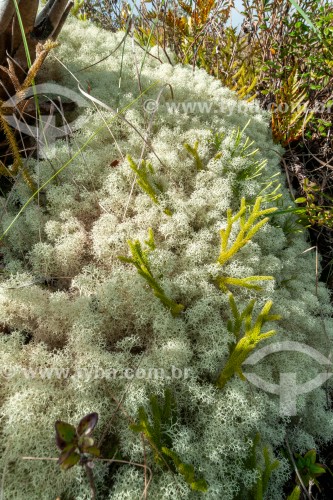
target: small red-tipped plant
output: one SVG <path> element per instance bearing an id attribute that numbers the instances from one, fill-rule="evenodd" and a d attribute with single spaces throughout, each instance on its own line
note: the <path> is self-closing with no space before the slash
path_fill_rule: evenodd
<path id="1" fill-rule="evenodd" d="M 100 450 L 95 444 L 94 440 L 91 436 L 98 421 L 98 413 L 90 413 L 82 418 L 76 428 L 70 424 L 59 420 L 55 422 L 56 438 L 56 442 L 57 446 L 61 451 L 58 462 L 62 470 L 67 470 L 80 462 L 81 466 L 85 464 L 90 455 L 94 457 L 100 457 Z"/>

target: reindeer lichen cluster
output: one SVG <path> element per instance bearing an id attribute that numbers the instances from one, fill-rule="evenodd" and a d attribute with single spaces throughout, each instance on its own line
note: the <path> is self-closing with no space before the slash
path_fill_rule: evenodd
<path id="1" fill-rule="evenodd" d="M 91 441 L 72 429 L 61 445 L 69 454 L 62 457 L 65 462 L 84 458 L 94 462 L 93 473 L 97 499 L 130 500 L 145 497 L 166 500 L 192 500 L 205 495 L 210 500 L 253 498 L 253 491 L 271 500 L 281 500 L 293 469 L 283 452 L 286 434 L 294 452 L 301 455 L 332 439 L 333 422 L 324 387 L 297 396 L 296 407 L 302 418 L 296 428 L 289 419 L 281 418 L 279 395 L 267 393 L 239 378 L 244 360 L 256 350 L 281 340 L 303 343 L 326 355 L 331 350 L 333 333 L 331 300 L 324 284 L 315 282 L 316 261 L 303 234 L 287 230 L 290 214 L 274 208 L 274 198 L 280 194 L 287 207 L 291 200 L 282 180 L 276 193 L 267 195 L 278 172 L 280 150 L 272 141 L 268 118 L 256 103 L 242 103 L 235 94 L 201 70 L 172 64 L 173 56 L 154 49 L 148 55 L 121 33 L 109 33 L 73 18 L 63 28 L 61 43 L 45 61 L 45 73 L 65 87 L 78 92 L 77 77 L 88 102 L 104 103 L 102 111 L 93 106 L 79 109 L 79 130 L 69 142 L 58 140 L 43 149 L 44 159 L 29 160 L 26 166 L 35 185 L 42 186 L 41 200 L 33 201 L 24 180 L 19 178 L 8 195 L 0 198 L 3 209 L 1 220 L 3 269 L 0 285 L 0 370 L 6 369 L 0 388 L 1 443 L 0 472 L 4 498 L 39 500 L 54 498 L 90 498 L 89 486 L 79 465 L 60 472 L 52 429 L 55 422 L 79 422 L 83 415 L 99 414 L 99 422 L 93 432 L 104 460 L 89 454 Z M 323 368 L 303 353 L 287 352 L 272 353 L 252 368 L 256 375 L 270 384 L 279 383 L 279 373 L 296 372 L 298 383 L 307 382 L 319 374 Z M 187 114 L 179 104 L 189 101 L 210 103 L 210 113 Z M 159 102 L 159 109 L 149 120 L 143 102 L 146 98 Z M 252 461 L 254 436 L 259 432 L 268 453 L 256 448 L 256 461 Z M 174 397 L 178 418 L 170 417 L 168 389 Z M 21 460 L 27 456 L 54 460 Z M 172 98 L 177 112 L 170 112 Z M 134 80 L 139 67 L 140 83 Z M 174 94 L 162 91 L 168 85 Z"/>

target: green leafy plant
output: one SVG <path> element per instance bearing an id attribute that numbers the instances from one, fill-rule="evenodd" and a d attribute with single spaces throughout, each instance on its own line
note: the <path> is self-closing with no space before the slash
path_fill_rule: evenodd
<path id="1" fill-rule="evenodd" d="M 261 216 L 270 214 L 277 210 L 275 207 L 262 210 L 260 208 L 262 198 L 258 196 L 247 220 L 246 216 L 247 207 L 245 198 L 242 198 L 240 210 L 233 217 L 231 208 L 227 210 L 227 227 L 220 230 L 221 242 L 221 250 L 218 259 L 218 263 L 223 266 L 230 259 L 243 247 L 244 247 L 259 230 L 263 226 L 268 222 L 269 218 L 266 217 L 258 222 L 256 222 Z M 229 238 L 234 225 L 239 220 L 240 228 L 238 234 L 234 242 L 229 247 Z"/>
<path id="2" fill-rule="evenodd" d="M 137 268 L 138 272 L 146 281 L 155 294 L 163 304 L 165 306 L 170 310 L 173 316 L 177 316 L 184 310 L 184 306 L 175 302 L 174 300 L 168 297 L 161 286 L 153 275 L 149 263 L 149 251 L 155 249 L 154 235 L 152 229 L 149 230 L 149 239 L 145 242 L 150 249 L 146 250 L 143 249 L 139 240 L 132 241 L 128 239 L 128 243 L 132 256 L 131 258 L 120 256 L 119 259 L 123 262 L 132 264 Z"/>
<path id="3" fill-rule="evenodd" d="M 163 189 L 161 184 L 157 182 L 153 177 L 154 171 L 153 167 L 150 163 L 143 159 L 140 166 L 137 165 L 131 157 L 130 155 L 127 155 L 127 159 L 131 168 L 136 175 L 137 183 L 141 188 L 151 199 L 155 204 L 160 204 L 160 199 L 163 195 Z M 170 209 L 166 208 L 164 211 L 167 215 L 173 215 Z"/>
<path id="4" fill-rule="evenodd" d="M 112 443 L 107 442 L 107 447 L 104 447 L 104 451 L 109 458 L 102 458 L 100 447 L 95 444 L 92 434 L 98 422 L 98 414 L 94 412 L 84 416 L 76 427 L 66 422 L 58 420 L 55 424 L 56 436 L 55 435 L 57 447 L 62 451 L 57 462 L 63 471 L 67 470 L 78 464 L 83 468 L 89 481 L 91 500 L 97 500 L 97 491 L 93 471 L 94 462 L 96 460 L 111 464 L 115 463 L 122 464 L 127 464 L 146 469 L 146 465 L 132 462 L 123 459 L 119 452 L 117 444 L 117 436 L 112 435 Z M 36 460 L 44 460 L 37 457 Z M 30 459 L 33 457 L 24 457 Z M 147 485 L 148 489 L 150 479 Z M 104 433 L 101 444 L 105 435 Z"/>
<path id="5" fill-rule="evenodd" d="M 279 172 L 272 175 L 272 177 L 266 181 L 262 182 L 263 187 L 260 192 L 259 195 L 265 203 L 271 203 L 275 202 L 279 203 L 278 200 L 282 199 L 280 176 Z M 265 168 L 264 167 L 263 161 L 260 165 L 259 163 L 257 168 L 255 163 L 253 167 L 256 167 L 254 175 L 251 177 L 247 177 L 247 179 L 252 179 L 259 176 L 261 172 L 261 168 Z"/>
<path id="6" fill-rule="evenodd" d="M 231 136 L 232 141 L 233 139 L 233 147 L 231 157 L 234 157 L 237 153 L 237 156 L 241 156 L 242 158 L 246 158 L 252 156 L 258 152 L 258 149 L 253 150 L 249 150 L 253 145 L 255 141 L 251 141 L 249 137 L 246 137 L 243 145 L 241 142 L 242 138 L 246 129 L 250 123 L 250 119 L 242 129 L 238 128 L 233 130 Z"/>
<path id="7" fill-rule="evenodd" d="M 234 195 L 239 197 L 239 188 L 245 180 L 251 180 L 260 177 L 267 164 L 267 159 L 258 159 L 257 156 L 259 152 L 259 149 L 254 147 L 255 141 L 247 137 L 243 141 L 244 132 L 251 122 L 251 118 L 242 129 L 238 128 L 232 130 L 231 139 L 230 159 L 223 167 L 223 172 L 228 173 L 233 160 L 235 157 L 245 159 L 247 160 L 246 165 L 232 174 L 235 176 L 232 187 Z M 275 183 L 275 189 L 270 193 L 266 194 L 261 197 L 261 200 L 265 202 L 271 202 L 276 200 L 282 195 L 277 192 L 280 186 L 274 181 L 266 181 L 265 186 L 259 194 L 258 196 L 270 189 Z M 220 149 L 222 145 L 222 141 L 217 133 L 217 137 L 210 141 Z M 214 159 L 217 159 L 223 155 L 223 151 L 219 151 L 219 152 Z"/>
<path id="8" fill-rule="evenodd" d="M 258 81 L 258 77 L 249 71 L 249 65 L 243 62 L 238 70 L 233 76 L 232 74 L 232 78 L 235 82 L 235 85 L 230 88 L 235 91 L 240 99 L 246 99 L 248 103 L 252 101 L 256 98 L 257 94 L 255 93 L 251 95 L 252 92 L 256 87 Z"/>
<path id="9" fill-rule="evenodd" d="M 219 375 L 216 384 L 219 388 L 223 388 L 228 381 L 234 374 L 238 374 L 241 379 L 245 380 L 241 367 L 244 362 L 259 342 L 275 335 L 275 330 L 270 330 L 262 334 L 262 329 L 266 322 L 276 321 L 282 318 L 278 315 L 270 315 L 269 313 L 273 304 L 272 301 L 267 301 L 254 323 L 252 317 L 256 299 L 251 300 L 241 313 L 238 309 L 232 293 L 229 293 L 229 303 L 233 318 L 228 321 L 227 325 L 229 332 L 233 334 L 235 338 L 235 344 L 231 347 L 229 357 L 223 369 Z"/>
<path id="10" fill-rule="evenodd" d="M 262 281 L 266 281 L 274 279 L 273 277 L 269 276 L 250 276 L 242 278 L 226 277 L 219 277 L 217 281 L 222 291 L 227 292 L 229 291 L 229 286 L 238 286 L 259 291 L 263 288 L 255 282 Z"/>
<path id="11" fill-rule="evenodd" d="M 33 115 L 37 117 L 40 113 L 38 102 L 34 87 L 34 81 L 50 51 L 57 46 L 55 42 L 69 13 L 70 3 L 57 0 L 49 0 L 43 9 L 38 13 L 38 0 L 27 0 L 21 3 L 17 0 L 0 0 L 0 15 L 0 156 L 4 161 L 0 160 L 0 175 L 12 179 L 21 174 L 24 180 L 31 190 L 35 193 L 36 187 L 32 178 L 21 157 L 21 151 L 26 152 L 26 146 L 23 137 L 9 125 L 8 116 L 12 119 L 19 120 L 29 120 Z M 35 100 L 35 113 L 25 111 L 28 100 L 24 100 L 26 92 L 32 86 Z M 8 107 L 9 97 L 11 102 Z M 21 98 L 15 99 L 15 95 Z M 44 29 L 40 29 L 42 24 Z"/>
<path id="12" fill-rule="evenodd" d="M 294 68 L 278 90 L 276 91 L 275 96 L 276 102 L 273 107 L 272 112 L 272 131 L 275 141 L 280 143 L 285 146 L 301 137 L 303 131 L 313 116 L 313 112 L 306 112 L 309 103 L 308 98 L 308 94 L 306 90 L 301 88 L 301 80 L 299 79 L 297 69 Z"/>
<path id="13" fill-rule="evenodd" d="M 208 488 L 207 482 L 202 478 L 197 479 L 193 465 L 188 464 L 183 462 L 179 456 L 171 449 L 172 445 L 172 439 L 168 431 L 176 420 L 176 411 L 175 402 L 170 389 L 165 389 L 164 399 L 161 403 L 155 395 L 150 395 L 150 415 L 143 406 L 139 407 L 138 414 L 137 423 L 130 425 L 130 427 L 134 432 L 143 434 L 154 452 L 154 459 L 157 464 L 163 468 L 166 468 L 174 472 L 179 472 L 192 490 L 197 491 L 206 492 Z"/>
<path id="14" fill-rule="evenodd" d="M 260 446 L 261 438 L 258 432 L 254 439 L 252 453 L 248 463 L 248 467 L 257 470 L 259 474 L 259 477 L 251 492 L 251 499 L 256 500 L 263 500 L 268 487 L 269 481 L 271 477 L 273 471 L 279 467 L 279 460 L 272 460 L 267 446 Z M 261 456 L 261 460 L 258 460 L 259 453 Z"/>
<path id="15" fill-rule="evenodd" d="M 296 460 L 295 460 L 298 471 L 303 482 L 305 487 L 309 486 L 310 481 L 316 485 L 320 490 L 317 478 L 326 472 L 325 466 L 321 464 L 316 462 L 316 449 L 309 450 L 304 456 L 299 454 L 295 454 Z M 295 480 L 298 481 L 297 475 Z"/>
<path id="16" fill-rule="evenodd" d="M 82 418 L 76 428 L 71 424 L 59 420 L 55 422 L 56 438 L 56 442 L 57 446 L 61 451 L 58 462 L 62 470 L 67 470 L 80 462 L 81 464 L 85 464 L 89 455 L 96 457 L 100 457 L 100 450 L 95 444 L 94 440 L 91 436 L 98 421 L 98 413 L 91 413 Z"/>
<path id="17" fill-rule="evenodd" d="M 221 150 L 222 144 L 225 137 L 225 133 L 224 132 L 211 130 L 211 135 L 209 139 L 209 142 L 212 147 L 215 154 L 214 159 L 216 160 L 222 157 L 223 155 L 222 151 Z"/>
<path id="18" fill-rule="evenodd" d="M 74 4 L 71 10 L 71 14 L 78 19 L 82 21 L 85 21 L 89 18 L 84 10 L 84 8 L 85 0 L 74 0 Z"/>
<path id="19" fill-rule="evenodd" d="M 246 212 L 248 208 L 246 204 L 245 198 L 242 198 L 240 210 L 233 216 L 230 208 L 227 212 L 227 223 L 226 228 L 220 230 L 221 242 L 221 247 L 220 254 L 217 261 L 221 266 L 225 265 L 238 251 L 246 245 L 259 230 L 270 219 L 267 217 L 257 222 L 261 216 L 270 214 L 277 210 L 276 208 L 270 208 L 262 210 L 260 208 L 262 198 L 258 197 L 255 202 L 253 208 L 246 220 Z M 262 288 L 253 282 L 274 279 L 270 276 L 253 276 L 242 278 L 222 277 L 217 277 L 217 282 L 220 288 L 224 291 L 228 291 L 228 285 L 240 286 L 252 289 L 260 290 Z M 229 239 L 235 222 L 239 222 L 239 231 L 234 241 L 230 246 Z"/>
<path id="20" fill-rule="evenodd" d="M 333 198 L 324 193 L 322 189 L 315 183 L 310 181 L 306 177 L 303 182 L 303 189 L 304 195 L 296 199 L 295 202 L 300 205 L 296 211 L 299 216 L 299 221 L 307 227 L 312 226 L 320 226 L 333 229 Z"/>
<path id="21" fill-rule="evenodd" d="M 301 489 L 299 485 L 296 485 L 290 495 L 288 495 L 287 500 L 299 500 L 301 495 Z"/>
<path id="22" fill-rule="evenodd" d="M 192 147 L 190 144 L 186 143 L 184 145 L 185 148 L 188 152 L 193 158 L 195 162 L 196 167 L 198 171 L 202 170 L 204 168 L 203 163 L 199 155 L 198 150 L 199 142 L 197 139 Z"/>
<path id="23" fill-rule="evenodd" d="M 311 181 L 307 178 L 303 178 L 302 188 L 302 196 L 295 199 L 296 206 L 278 210 L 275 215 L 286 214 L 291 213 L 297 216 L 296 222 L 300 227 L 307 228 L 311 227 L 315 228 L 322 227 L 329 229 L 333 229 L 333 198 L 324 192 L 316 183 Z"/>

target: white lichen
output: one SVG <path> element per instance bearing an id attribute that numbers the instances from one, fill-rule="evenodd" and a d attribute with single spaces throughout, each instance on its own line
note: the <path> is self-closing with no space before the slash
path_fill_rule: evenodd
<path id="1" fill-rule="evenodd" d="M 120 409 L 112 420 L 119 400 L 130 418 L 135 420 L 140 404 L 147 408 L 150 393 L 162 395 L 166 386 L 172 387 L 181 419 L 177 427 L 168 430 L 174 437 L 174 448 L 186 463 L 192 463 L 209 484 L 207 499 L 230 500 L 252 488 L 258 472 L 246 466 L 256 432 L 272 452 L 284 446 L 286 432 L 295 451 L 304 451 L 332 438 L 333 424 L 322 387 L 298 399 L 302 417 L 296 429 L 280 416 L 279 399 L 235 377 L 220 391 L 213 383 L 226 362 L 233 336 L 226 327 L 230 314 L 227 295 L 213 283 L 220 270 L 217 263 L 220 247 L 219 229 L 226 226 L 226 209 L 239 210 L 241 196 L 250 202 L 279 170 L 279 149 L 271 140 L 267 115 L 256 106 L 243 103 L 241 113 L 235 95 L 201 70 L 162 63 L 135 47 L 138 68 L 144 60 L 140 77 L 142 89 L 157 83 L 140 99 L 132 45 L 127 38 L 124 47 L 85 72 L 76 72 L 110 54 L 124 35 L 101 31 L 87 23 L 70 20 L 64 28 L 57 54 L 79 77 L 84 88 L 113 109 L 125 109 L 124 116 L 136 129 L 104 109 L 102 115 L 92 108 L 81 110 L 81 128 L 73 140 L 70 151 L 65 141 L 57 141 L 51 161 L 30 161 L 33 177 L 40 184 L 47 181 L 98 128 L 102 129 L 90 142 L 44 190 L 45 204 L 30 203 L 8 232 L 2 249 L 7 267 L 0 288 L 0 323 L 11 331 L 0 335 L 0 366 L 15 370 L 0 387 L 3 499 L 49 500 L 54 497 L 89 499 L 89 487 L 79 466 L 63 474 L 55 462 L 23 461 L 21 456 L 56 457 L 53 427 L 57 418 L 75 423 L 86 414 L 95 410 L 100 414 L 99 437 L 113 419 L 108 438 L 115 441 L 123 458 L 143 463 L 144 455 L 141 438 L 129 429 L 129 422 Z M 316 290 L 314 257 L 303 234 L 283 231 L 284 216 L 268 222 L 222 271 L 232 277 L 271 275 L 275 280 L 263 282 L 261 293 L 236 286 L 232 291 L 240 307 L 256 296 L 258 309 L 272 299 L 275 313 L 281 315 L 276 335 L 266 343 L 284 340 L 304 342 L 326 355 L 332 344 L 331 308 L 327 291 L 322 283 Z M 167 215 L 136 183 L 126 157 L 127 153 L 139 163 L 150 117 L 143 110 L 142 101 L 156 99 L 164 84 L 160 107 L 152 121 L 150 136 L 143 157 L 151 163 L 172 215 Z M 130 256 L 127 240 L 145 242 L 152 227 L 157 248 L 150 253 L 151 271 L 165 293 L 186 309 L 174 318 L 133 266 L 119 261 L 118 256 Z M 297 372 L 302 381 L 317 373 L 314 361 L 301 354 L 279 353 L 259 364 L 256 373 L 277 384 L 280 371 Z M 154 473 L 149 495 L 159 500 L 197 498 L 181 477 L 156 467 L 151 452 L 147 451 L 147 460 Z M 119 466 L 106 499 L 140 499 L 144 486 L 143 471 L 137 466 Z M 180 380 L 106 377 L 110 370 L 165 368 L 167 372 L 172 366 L 190 373 Z M 258 150 L 258 160 L 268 160 L 259 177 L 236 177 L 249 166 L 249 159 L 233 146 L 236 132 L 245 128 L 242 143 L 248 138 Z M 23 181 L 18 181 L 6 203 L 6 213 L 1 222 L 4 231 L 16 215 L 18 203 L 25 203 L 30 195 Z M 280 466 L 273 474 L 267 498 L 279 500 L 290 471 L 287 461 L 279 456 Z M 212 113 L 194 114 L 167 110 L 172 99 L 168 83 L 172 86 L 175 102 L 212 102 Z M 44 74 L 55 74 L 59 84 L 77 91 L 76 82 L 52 57 Z M 99 464 L 94 469 L 98 489 L 105 492 L 104 485 L 110 483 L 106 466 Z M 199 170 L 183 145 L 196 143 L 205 169 Z M 216 133 L 224 133 L 219 158 L 211 143 Z M 287 205 L 291 201 L 282 181 L 281 193 Z M 117 86 L 122 66 L 121 90 Z M 103 115 L 113 135 L 103 124 Z M 55 370 L 49 377 L 45 369 Z"/>

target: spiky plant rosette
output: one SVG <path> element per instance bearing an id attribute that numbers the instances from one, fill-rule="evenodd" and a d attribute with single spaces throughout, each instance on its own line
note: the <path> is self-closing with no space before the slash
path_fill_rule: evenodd
<path id="1" fill-rule="evenodd" d="M 274 206 L 291 203 L 279 165 L 280 150 L 272 142 L 267 116 L 254 104 L 245 103 L 203 71 L 171 64 L 161 50 L 148 55 L 127 38 L 123 46 L 103 61 L 79 73 L 113 51 L 125 35 L 102 32 L 89 24 L 72 20 L 64 27 L 56 60 L 51 58 L 46 70 L 60 84 L 79 93 L 76 80 L 58 63 L 61 59 L 79 79 L 89 106 L 80 111 L 80 130 L 69 140 L 59 140 L 44 149 L 45 160 L 29 160 L 27 167 L 37 186 L 45 185 L 37 200 L 27 204 L 5 235 L 2 251 L 5 265 L 0 291 L 1 365 L 4 369 L 1 387 L 1 458 L 3 497 L 16 499 L 89 498 L 89 486 L 79 465 L 63 473 L 54 461 L 26 461 L 23 456 L 56 457 L 53 429 L 55 421 L 78 422 L 83 416 L 96 411 L 100 420 L 94 434 L 104 456 L 147 465 L 153 473 L 148 490 L 149 498 L 170 499 L 199 498 L 204 494 L 192 488 L 176 468 L 164 467 L 143 431 L 146 415 L 151 417 L 151 395 L 163 403 L 166 388 L 172 390 L 177 415 L 162 428 L 170 464 L 175 454 L 193 467 L 197 478 L 205 478 L 208 499 L 252 498 L 262 470 L 248 461 L 258 432 L 272 460 L 276 457 L 280 465 L 273 470 L 266 494 L 269 499 L 280 499 L 292 469 L 283 452 L 286 435 L 294 451 L 302 454 L 331 439 L 333 428 L 332 414 L 328 411 L 325 387 L 297 396 L 297 419 L 281 415 L 279 396 L 269 394 L 242 379 L 242 355 L 274 342 L 286 340 L 303 343 L 327 355 L 332 342 L 331 308 L 327 289 L 315 279 L 315 258 L 303 233 L 298 231 L 290 214 L 274 215 Z M 144 470 L 130 463 L 113 465 L 96 460 L 94 474 L 99 499 L 140 499 L 145 487 Z M 274 353 L 256 365 L 255 374 L 276 385 L 281 373 L 296 372 L 299 385 L 315 377 L 322 368 L 304 353 Z M 25 180 L 18 181 L 7 199 L 3 199 L 2 231 L 7 229 L 31 195 Z M 155 113 L 147 112 L 148 100 L 160 103 Z M 184 103 L 201 103 L 201 108 L 189 110 L 182 107 Z M 258 335 L 272 332 L 257 345 Z M 255 216 L 246 233 L 246 223 L 255 211 Z M 158 369 L 162 376 L 150 376 L 151 369 Z"/>

